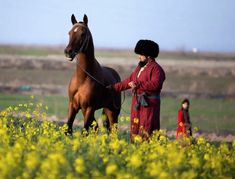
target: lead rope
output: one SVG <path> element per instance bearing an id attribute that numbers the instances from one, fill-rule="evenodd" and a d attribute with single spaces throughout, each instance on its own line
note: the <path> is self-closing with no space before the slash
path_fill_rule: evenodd
<path id="1" fill-rule="evenodd" d="M 91 78 L 105 88 L 107 87 L 100 81 L 93 76 L 87 71 L 80 66 L 78 59 L 77 60 L 77 64 L 81 70 L 85 73 Z"/>

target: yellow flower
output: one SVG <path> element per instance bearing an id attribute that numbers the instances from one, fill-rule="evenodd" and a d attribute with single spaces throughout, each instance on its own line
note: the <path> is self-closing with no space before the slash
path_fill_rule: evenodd
<path id="1" fill-rule="evenodd" d="M 34 151 L 33 153 L 29 153 L 27 156 L 26 165 L 28 169 L 33 169 L 38 165 L 39 161 L 37 157 L 37 155 Z"/>
<path id="2" fill-rule="evenodd" d="M 125 118 L 122 116 L 120 118 L 121 123 L 122 122 L 123 122 Z"/>
<path id="3" fill-rule="evenodd" d="M 163 171 L 162 171 L 159 176 L 160 179 L 166 179 L 171 178 L 167 172 Z"/>
<path id="4" fill-rule="evenodd" d="M 95 121 L 93 121 L 91 125 L 92 127 L 96 127 L 97 126 L 97 122 Z"/>
<path id="5" fill-rule="evenodd" d="M 110 142 L 110 148 L 114 150 L 117 150 L 119 147 L 119 141 L 117 140 L 113 140 L 115 141 Z"/>
<path id="6" fill-rule="evenodd" d="M 138 135 L 133 135 L 134 141 L 136 143 L 141 143 L 142 141 L 142 137 Z"/>
<path id="7" fill-rule="evenodd" d="M 233 148 L 235 149 L 235 138 L 232 143 Z"/>
<path id="8" fill-rule="evenodd" d="M 193 129 L 194 133 L 198 132 L 199 128 L 198 130 L 198 127 L 194 127 Z"/>
<path id="9" fill-rule="evenodd" d="M 204 137 L 200 136 L 197 140 L 197 144 L 199 145 L 207 143 L 206 142 L 206 141 Z"/>
<path id="10" fill-rule="evenodd" d="M 27 113 L 25 114 L 26 118 L 31 118 L 31 114 L 29 113 Z"/>
<path id="11" fill-rule="evenodd" d="M 159 132 L 159 134 L 164 135 L 166 135 L 166 130 L 160 129 Z"/>
<path id="12" fill-rule="evenodd" d="M 61 165 L 65 163 L 66 161 L 63 155 L 59 153 L 53 153 L 49 155 L 48 158 L 53 161 L 57 163 L 59 165 Z"/>
<path id="13" fill-rule="evenodd" d="M 178 177 L 184 179 L 192 178 L 196 178 L 197 177 L 197 173 L 191 169 L 191 170 L 183 172 L 181 176 L 182 177 Z"/>
<path id="14" fill-rule="evenodd" d="M 160 173 L 162 170 L 162 166 L 161 162 L 152 162 L 147 164 L 147 169 L 146 170 L 148 174 L 149 172 L 149 175 L 153 177 L 157 177 Z"/>
<path id="15" fill-rule="evenodd" d="M 130 122 L 130 117 L 129 116 L 127 117 L 126 118 L 127 123 L 129 120 Z"/>
<path id="16" fill-rule="evenodd" d="M 205 154 L 204 157 L 205 160 L 209 160 L 210 158 L 209 154 Z"/>
<path id="17" fill-rule="evenodd" d="M 134 118 L 133 122 L 134 120 L 134 124 L 138 124 L 139 123 L 139 119 L 138 118 Z"/>
<path id="18" fill-rule="evenodd" d="M 137 168 L 141 166 L 142 162 L 141 158 L 138 156 L 140 155 L 135 154 L 131 155 L 131 156 L 129 160 L 130 167 L 131 166 L 135 168 Z"/>
<path id="19" fill-rule="evenodd" d="M 85 171 L 84 160 L 80 157 L 79 157 L 75 160 L 75 164 L 74 164 L 76 172 L 80 174 L 81 174 Z"/>
<path id="20" fill-rule="evenodd" d="M 114 174 L 116 172 L 117 168 L 118 167 L 114 164 L 109 164 L 106 168 L 106 174 L 109 175 Z"/>
<path id="21" fill-rule="evenodd" d="M 36 149 L 35 145 L 32 144 L 31 146 L 31 150 L 35 150 Z"/>
<path id="22" fill-rule="evenodd" d="M 191 160 L 188 162 L 190 163 L 192 167 L 197 168 L 201 167 L 200 166 L 200 161 L 198 157 L 194 154 L 193 153 Z"/>
<path id="23" fill-rule="evenodd" d="M 0 128 L 0 136 L 6 136 L 7 134 L 6 130 Z"/>
<path id="24" fill-rule="evenodd" d="M 162 135 L 159 137 L 160 142 L 161 141 L 166 141 L 167 140 L 166 136 Z"/>
<path id="25" fill-rule="evenodd" d="M 110 160 L 109 159 L 106 155 L 106 157 L 103 157 L 103 162 L 106 163 Z"/>
<path id="26" fill-rule="evenodd" d="M 223 143 L 219 145 L 221 146 L 219 148 L 222 154 L 224 154 L 228 155 L 229 153 L 229 149 L 227 144 Z"/>

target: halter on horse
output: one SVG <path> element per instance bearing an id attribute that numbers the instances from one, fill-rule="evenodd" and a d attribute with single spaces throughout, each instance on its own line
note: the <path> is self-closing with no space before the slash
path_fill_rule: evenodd
<path id="1" fill-rule="evenodd" d="M 114 69 L 106 67 L 101 67 L 94 55 L 94 47 L 93 42 L 92 35 L 88 27 L 88 19 L 85 14 L 83 18 L 83 22 L 77 22 L 77 21 L 74 15 L 72 14 L 71 19 L 73 26 L 69 33 L 69 43 L 64 51 L 66 58 L 70 61 L 77 59 L 76 70 L 70 81 L 68 89 L 69 99 L 68 126 L 68 133 L 72 133 L 72 128 L 74 120 L 76 115 L 81 108 L 84 118 L 84 126 L 87 131 L 95 120 L 94 116 L 95 110 L 103 108 L 103 114 L 106 115 L 106 120 L 107 128 L 110 130 L 114 124 L 118 122 L 118 116 L 120 112 L 121 102 L 121 94 L 116 92 L 110 91 L 105 88 L 105 86 L 115 83 L 120 81 L 120 77 Z"/>

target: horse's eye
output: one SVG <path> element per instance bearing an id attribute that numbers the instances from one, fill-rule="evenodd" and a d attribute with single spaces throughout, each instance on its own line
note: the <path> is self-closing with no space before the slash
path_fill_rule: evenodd
<path id="1" fill-rule="evenodd" d="M 85 36 L 85 32 L 84 31 L 81 35 L 81 37 L 84 37 Z"/>

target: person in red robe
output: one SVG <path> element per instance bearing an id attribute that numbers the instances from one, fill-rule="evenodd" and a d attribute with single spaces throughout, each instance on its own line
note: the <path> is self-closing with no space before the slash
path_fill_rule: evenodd
<path id="1" fill-rule="evenodd" d="M 130 130 L 131 140 L 133 141 L 134 137 L 137 135 L 141 136 L 144 140 L 148 139 L 154 130 L 160 130 L 160 95 L 164 80 L 165 80 L 165 73 L 163 69 L 155 60 L 159 53 L 159 48 L 158 44 L 153 41 L 149 40 L 139 40 L 136 45 L 134 52 L 139 55 L 139 64 L 127 79 L 112 85 L 108 87 L 118 92 L 129 89 L 132 89 L 132 100 L 131 113 Z"/>
<path id="2" fill-rule="evenodd" d="M 177 126 L 176 137 L 177 139 L 181 137 L 187 137 L 192 136 L 192 131 L 191 127 L 192 125 L 190 119 L 189 111 L 189 107 L 190 103 L 188 99 L 184 99 L 182 102 L 181 107 L 178 112 L 178 121 Z"/>

